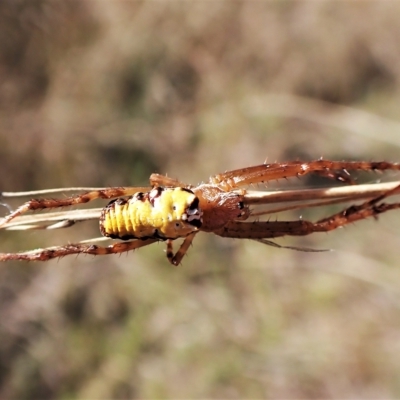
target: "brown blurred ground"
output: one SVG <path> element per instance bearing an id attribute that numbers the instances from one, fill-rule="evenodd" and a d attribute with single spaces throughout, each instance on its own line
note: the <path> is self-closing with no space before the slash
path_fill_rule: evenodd
<path id="1" fill-rule="evenodd" d="M 257 2 L 176 2 L 3 0 L 0 4 L 0 190 L 9 191 L 75 186 L 144 185 L 151 172 L 165 173 L 194 184 L 217 172 L 275 160 L 326 158 L 400 161 L 400 46 L 400 2 L 311 2 L 295 1 Z M 337 232 L 295 240 L 284 240 L 280 243 L 336 250 L 324 253 L 302 253 L 204 235 L 198 237 L 182 267 L 175 269 L 167 264 L 161 243 L 121 257 L 72 257 L 43 264 L 4 264 L 0 270 L 0 397 L 24 399 L 177 398 L 398 398 L 400 394 L 400 309 L 399 216 L 394 213 L 373 221 L 366 221 Z M 1 234 L 1 251 L 25 250 L 97 235 L 97 227 L 89 225 L 74 231 Z M 323 209 L 302 213 L 306 218 L 319 218 Z M 381 179 L 371 174 L 364 179 Z"/>

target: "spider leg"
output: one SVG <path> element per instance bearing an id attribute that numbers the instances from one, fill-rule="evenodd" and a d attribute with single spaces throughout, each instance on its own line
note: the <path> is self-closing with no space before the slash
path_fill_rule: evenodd
<path id="1" fill-rule="evenodd" d="M 177 187 L 184 187 L 186 188 L 191 186 L 177 180 L 166 176 L 155 173 L 152 173 L 150 177 L 150 184 L 153 186 Z"/>
<path id="2" fill-rule="evenodd" d="M 46 261 L 52 259 L 74 254 L 82 254 L 101 255 L 116 254 L 133 250 L 149 245 L 158 241 L 158 239 L 148 239 L 144 240 L 135 240 L 127 242 L 120 242 L 104 247 L 92 244 L 83 244 L 79 243 L 75 244 L 70 244 L 63 246 L 58 246 L 18 253 L 0 253 L 0 262 L 5 261 L 17 260 L 20 261 Z"/>
<path id="3" fill-rule="evenodd" d="M 5 217 L 0 219 L 0 227 L 6 224 L 16 217 L 26 212 L 45 209 L 69 206 L 87 203 L 96 199 L 109 199 L 117 197 L 132 195 L 132 194 L 143 191 L 148 191 L 150 188 L 132 187 L 114 187 L 100 190 L 91 191 L 81 194 L 64 198 L 52 199 L 33 199 L 25 203 Z"/>
<path id="4" fill-rule="evenodd" d="M 253 239 L 256 241 L 270 246 L 279 248 L 288 249 L 304 252 L 324 252 L 331 251 L 328 249 L 316 249 L 304 247 L 288 246 L 284 246 L 276 243 L 267 239 Z"/>
<path id="5" fill-rule="evenodd" d="M 167 248 L 166 253 L 167 257 L 171 264 L 175 265 L 176 266 L 180 264 L 183 258 L 190 246 L 197 232 L 190 234 L 186 236 L 183 242 L 178 250 L 174 256 L 173 247 L 173 241 L 169 239 L 168 241 L 167 239 Z"/>
<path id="6" fill-rule="evenodd" d="M 327 177 L 333 178 L 348 183 L 355 183 L 347 172 L 356 170 L 363 171 L 371 171 L 400 170 L 400 163 L 378 162 L 364 162 L 330 161 L 321 159 L 309 162 L 297 161 L 278 163 L 263 164 L 256 166 L 234 170 L 230 171 L 210 177 L 210 184 L 215 184 L 226 190 L 230 190 L 256 183 L 260 183 L 304 175 L 312 173 Z"/>
<path id="7" fill-rule="evenodd" d="M 357 221 L 371 217 L 376 217 L 380 214 L 388 211 L 400 208 L 400 203 L 381 203 L 383 199 L 400 191 L 400 185 L 395 188 L 380 196 L 359 205 L 353 205 L 340 212 L 316 222 L 312 222 L 303 220 L 293 221 L 260 221 L 248 222 L 234 221 L 229 223 L 223 228 L 215 232 L 219 236 L 234 238 L 263 239 L 280 237 L 288 235 L 291 236 L 301 236 L 311 234 L 315 232 L 327 232 Z"/>

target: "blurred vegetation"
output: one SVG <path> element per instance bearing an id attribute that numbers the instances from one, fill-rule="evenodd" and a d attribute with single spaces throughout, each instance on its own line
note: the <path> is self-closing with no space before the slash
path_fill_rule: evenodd
<path id="1" fill-rule="evenodd" d="M 187 2 L 4 0 L 0 2 L 0 190 L 11 191 L 74 186 L 144 185 L 152 172 L 163 173 L 194 184 L 217 172 L 275 160 L 327 158 L 399 161 L 400 50 L 400 2 L 344 2 L 278 1 L 274 2 L 208 1 Z M 400 398 L 400 273 L 398 253 L 399 216 L 395 213 L 325 235 L 279 241 L 283 244 L 336 249 L 325 253 L 303 253 L 267 247 L 250 241 L 227 240 L 200 233 L 182 267 L 174 269 L 167 263 L 162 243 L 126 255 L 102 257 L 78 256 L 41 264 L 9 263 L 0 268 L 0 399 L 209 398 Z M 99 233 L 95 224 L 74 231 L 15 233 L 1 233 L 1 251 L 18 251 L 76 240 L 79 233 L 91 238 Z M 316 218 L 332 209 L 304 212 L 306 218 Z M 366 179 L 373 181 L 382 177 L 371 174 Z"/>

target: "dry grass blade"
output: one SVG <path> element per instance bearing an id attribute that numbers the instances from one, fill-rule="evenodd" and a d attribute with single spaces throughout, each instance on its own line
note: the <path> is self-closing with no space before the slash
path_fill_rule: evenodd
<path id="1" fill-rule="evenodd" d="M 34 197 L 39 196 L 55 194 L 59 193 L 76 192 L 80 192 L 100 190 L 105 188 L 87 187 L 71 187 L 69 188 L 63 188 L 47 189 L 30 191 L 12 192 L 0 192 L 0 198 L 16 198 L 34 196 Z"/>
<path id="2" fill-rule="evenodd" d="M 276 203 L 296 201 L 306 201 L 317 200 L 338 199 L 342 198 L 345 201 L 357 200 L 362 199 L 366 199 L 379 196 L 384 194 L 400 185 L 400 181 L 392 181 L 394 182 L 355 185 L 351 186 L 327 188 L 321 189 L 305 189 L 272 191 L 268 192 L 262 191 L 249 191 L 246 195 L 246 204 L 251 205 L 269 204 Z"/>
<path id="3" fill-rule="evenodd" d="M 96 219 L 99 219 L 102 208 L 87 208 L 89 209 L 69 210 L 46 213 L 19 216 L 2 227 L 0 229 L 13 230 L 49 229 L 63 228 L 69 226 L 78 221 L 84 221 Z M 65 224 L 69 221 L 69 225 Z M 59 223 L 64 223 L 64 226 Z"/>

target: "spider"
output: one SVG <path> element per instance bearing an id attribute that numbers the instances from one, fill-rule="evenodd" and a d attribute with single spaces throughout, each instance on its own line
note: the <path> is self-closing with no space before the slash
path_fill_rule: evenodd
<path id="1" fill-rule="evenodd" d="M 37 261 L 44 261 L 67 255 L 80 253 L 96 255 L 115 254 L 137 249 L 159 241 L 166 241 L 166 255 L 171 264 L 179 265 L 197 233 L 201 231 L 208 232 L 228 238 L 250 239 L 280 247 L 286 247 L 267 240 L 288 235 L 295 236 L 307 235 L 316 232 L 327 232 L 353 222 L 377 215 L 390 210 L 400 208 L 400 203 L 386 203 L 381 200 L 400 192 L 400 185 L 395 186 L 357 205 L 353 205 L 340 212 L 314 222 L 304 220 L 284 221 L 273 221 L 247 220 L 252 216 L 262 215 L 267 212 L 254 213 L 250 206 L 256 203 L 249 200 L 248 192 L 243 187 L 285 178 L 298 177 L 311 173 L 330 178 L 349 184 L 355 184 L 348 171 L 360 170 L 369 171 L 400 170 L 400 163 L 378 162 L 331 161 L 321 159 L 309 162 L 295 161 L 283 163 L 266 163 L 259 165 L 230 171 L 210 177 L 209 181 L 196 186 L 188 185 L 166 176 L 155 174 L 150 175 L 151 188 L 135 187 L 115 187 L 92 190 L 85 193 L 59 199 L 34 199 L 27 202 L 0 220 L 0 227 L 5 227 L 15 218 L 26 212 L 31 211 L 82 204 L 98 199 L 112 199 L 107 206 L 102 209 L 99 221 L 101 233 L 104 237 L 123 240 L 105 247 L 83 242 L 18 253 L 0 253 L 0 261 L 16 260 Z M 183 237 L 183 242 L 177 251 L 173 252 L 173 240 Z M 74 220 L 64 220 L 64 227 L 73 224 Z"/>

